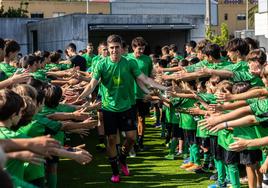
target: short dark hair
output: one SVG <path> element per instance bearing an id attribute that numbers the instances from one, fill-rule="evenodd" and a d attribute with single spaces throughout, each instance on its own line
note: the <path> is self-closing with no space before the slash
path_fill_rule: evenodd
<path id="1" fill-rule="evenodd" d="M 13 91 L 21 96 L 27 96 L 31 98 L 36 101 L 37 97 L 37 90 L 35 88 L 28 84 L 18 84 L 20 85 L 15 85 L 12 89 Z"/>
<path id="2" fill-rule="evenodd" d="M 240 83 L 235 83 L 232 87 L 232 93 L 235 94 L 243 93 L 249 90 L 251 86 L 248 82 L 238 82 Z"/>
<path id="3" fill-rule="evenodd" d="M 50 59 L 51 63 L 55 63 L 59 61 L 61 57 L 61 54 L 57 52 L 52 52 L 50 55 Z"/>
<path id="4" fill-rule="evenodd" d="M 259 42 L 256 40 L 252 38 L 248 37 L 247 37 L 244 39 L 245 41 L 249 46 L 250 50 L 258 49 L 259 47 Z"/>
<path id="5" fill-rule="evenodd" d="M 179 51 L 178 50 L 178 48 L 175 44 L 171 44 L 170 46 L 169 44 L 169 50 L 171 50 L 175 52 Z"/>
<path id="6" fill-rule="evenodd" d="M 208 44 L 202 49 L 202 53 L 208 56 L 214 57 L 213 58 L 218 60 L 219 58 L 220 60 L 221 54 L 221 50 L 220 46 L 219 46 L 216 44 Z"/>
<path id="7" fill-rule="evenodd" d="M 245 42 L 246 41 L 240 38 L 235 38 L 231 40 L 226 44 L 225 48 L 227 52 L 228 51 L 239 51 L 240 55 L 242 56 L 246 56 L 249 52 L 249 45 Z"/>
<path id="8" fill-rule="evenodd" d="M 197 43 L 195 41 L 191 40 L 190 42 L 186 43 L 186 46 L 192 47 L 194 49 L 196 47 Z"/>
<path id="9" fill-rule="evenodd" d="M 167 45 L 163 46 L 161 49 L 161 51 L 165 51 L 166 53 L 170 53 L 169 52 L 170 47 Z"/>
<path id="10" fill-rule="evenodd" d="M 75 44 L 73 43 L 69 43 L 66 48 L 67 50 L 68 48 L 72 49 L 72 51 L 76 52 L 76 48 L 77 49 Z"/>
<path id="11" fill-rule="evenodd" d="M 20 51 L 20 45 L 14 40 L 6 40 L 5 42 L 5 46 L 4 50 L 5 54 L 5 57 L 8 57 L 10 52 L 13 52 Z"/>
<path id="12" fill-rule="evenodd" d="M 195 64 L 199 62 L 200 62 L 199 58 L 195 57 L 189 60 L 190 65 L 191 64 Z"/>
<path id="13" fill-rule="evenodd" d="M 196 46 L 197 47 L 195 47 L 197 51 L 202 51 L 203 49 L 203 47 L 204 49 L 206 45 L 210 43 L 209 40 L 205 39 L 204 39 L 200 41 L 199 41 Z"/>
<path id="14" fill-rule="evenodd" d="M 253 49 L 255 50 L 251 50 L 248 54 L 246 58 L 247 61 L 258 61 L 262 66 L 265 62 L 266 64 L 267 57 L 264 51 L 260 49 Z"/>
<path id="15" fill-rule="evenodd" d="M 45 104 L 47 107 L 54 108 L 58 106 L 62 96 L 62 91 L 61 87 L 55 85 L 49 84 L 45 89 Z"/>
<path id="16" fill-rule="evenodd" d="M 183 67 L 188 66 L 189 62 L 188 60 L 184 59 L 182 60 L 178 63 L 178 65 Z"/>
<path id="17" fill-rule="evenodd" d="M 22 68 L 27 68 L 29 66 L 33 66 L 35 62 L 36 64 L 37 62 L 37 57 L 34 55 L 30 55 L 32 54 L 28 55 L 27 55 L 20 59 L 20 64 Z"/>
<path id="18" fill-rule="evenodd" d="M 108 36 L 107 41 L 108 45 L 110 43 L 120 43 L 122 46 L 122 39 L 119 35 L 113 34 L 109 36 Z"/>
<path id="19" fill-rule="evenodd" d="M 147 43 L 143 37 L 137 37 L 133 39 L 131 45 L 132 47 L 136 48 L 138 46 L 147 46 Z"/>
<path id="20" fill-rule="evenodd" d="M 16 130 L 22 126 L 26 125 L 31 122 L 33 116 L 35 115 L 37 106 L 36 107 L 36 103 L 31 97 L 27 96 L 22 96 L 23 99 L 26 105 L 25 109 L 22 111 L 22 115 L 20 120 L 19 121 L 17 126 L 14 126 L 12 130 Z"/>
<path id="21" fill-rule="evenodd" d="M 13 91 L 9 89 L 2 89 L 4 90 L 0 90 L 0 111 L 1 117 L 0 115 L 0 120 L 6 120 L 8 119 L 14 114 L 18 115 L 21 109 L 25 107 L 24 101 L 23 101 L 22 97 Z"/>

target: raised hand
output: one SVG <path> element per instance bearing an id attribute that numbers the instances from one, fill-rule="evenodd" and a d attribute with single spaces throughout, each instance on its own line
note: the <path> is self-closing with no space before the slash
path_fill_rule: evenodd
<path id="1" fill-rule="evenodd" d="M 217 102 L 219 103 L 229 101 L 232 99 L 232 94 L 228 93 L 219 93 L 215 95 L 217 96 Z"/>
<path id="2" fill-rule="evenodd" d="M 50 156 L 49 150 L 52 148 L 58 148 L 60 147 L 60 143 L 49 135 L 45 135 L 47 136 L 42 136 L 31 138 L 28 140 L 30 141 L 29 148 L 26 148 L 35 153 L 37 153 L 46 156 L 46 157 L 50 157 Z"/>
<path id="3" fill-rule="evenodd" d="M 216 124 L 217 126 L 217 121 L 216 121 L 214 116 L 209 116 L 211 117 L 208 117 L 205 119 L 198 121 L 198 126 L 201 127 L 201 130 L 207 129 L 208 130 L 212 129 Z"/>
<path id="4" fill-rule="evenodd" d="M 32 76 L 28 73 L 24 73 L 20 74 L 15 73 L 12 77 L 8 78 L 11 80 L 12 84 L 26 83 L 30 78 Z"/>
<path id="5" fill-rule="evenodd" d="M 234 137 L 235 142 L 229 145 L 229 149 L 231 149 L 233 151 L 241 151 L 247 149 L 248 145 L 250 141 L 245 139 Z"/>
<path id="6" fill-rule="evenodd" d="M 79 148 L 74 148 L 78 151 L 73 152 L 73 160 L 74 160 L 80 164 L 84 165 L 87 164 L 92 161 L 92 155 L 87 151 L 83 149 Z"/>
<path id="7" fill-rule="evenodd" d="M 222 111 L 225 109 L 223 109 L 221 104 L 209 104 L 209 110 L 216 112 L 218 111 Z"/>
<path id="8" fill-rule="evenodd" d="M 18 152 L 18 159 L 24 161 L 37 165 L 39 165 L 43 163 L 45 163 L 45 161 L 43 157 L 44 156 L 39 155 L 29 151 L 20 151 L 22 152 Z"/>

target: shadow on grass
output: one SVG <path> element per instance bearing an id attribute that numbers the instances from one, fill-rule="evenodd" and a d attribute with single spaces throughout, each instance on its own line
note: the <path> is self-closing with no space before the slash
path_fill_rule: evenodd
<path id="1" fill-rule="evenodd" d="M 184 171 L 178 168 L 182 161 L 183 160 L 176 160 L 168 161 L 163 158 L 167 153 L 167 149 L 160 144 L 164 141 L 159 139 L 159 129 L 152 128 L 148 127 L 146 131 L 145 143 L 148 148 L 147 151 L 138 153 L 136 158 L 127 158 L 132 175 L 129 177 L 120 176 L 122 181 L 118 184 L 114 184 L 109 181 L 111 174 L 111 170 L 105 153 L 100 153 L 96 152 L 95 147 L 97 143 L 96 132 L 92 130 L 92 134 L 87 138 L 83 140 L 79 137 L 75 136 L 71 136 L 71 141 L 70 145 L 74 146 L 86 142 L 86 149 L 94 156 L 94 160 L 88 165 L 82 166 L 72 161 L 66 160 L 62 160 L 60 163 L 58 172 L 59 176 L 58 187 L 63 188 L 80 188 L 84 187 L 101 188 L 155 188 L 164 187 L 168 188 L 183 187 L 207 187 L 208 184 L 213 182 L 208 181 L 209 174 L 196 174 Z"/>

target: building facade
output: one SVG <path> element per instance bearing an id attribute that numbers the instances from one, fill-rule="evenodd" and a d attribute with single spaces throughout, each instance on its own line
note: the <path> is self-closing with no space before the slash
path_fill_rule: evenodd
<path id="1" fill-rule="evenodd" d="M 64 49 L 69 42 L 75 42 L 80 50 L 86 47 L 87 42 L 92 41 L 96 46 L 99 41 L 105 40 L 108 35 L 114 33 L 122 35 L 126 42 L 130 43 L 132 38 L 138 36 L 142 36 L 148 41 L 153 52 L 163 46 L 171 43 L 175 43 L 179 46 L 181 53 L 183 50 L 183 45 L 190 40 L 194 40 L 199 41 L 205 37 L 205 28 L 204 24 L 205 16 L 205 0 L 164 0 L 115 0 L 111 1 L 105 0 L 90 0 L 89 5 L 89 14 L 85 14 L 87 2 L 47 1 L 37 1 L 33 0 L 28 2 L 28 8 L 29 14 L 32 19 L 28 19 L 25 25 L 25 30 L 20 30 L 21 33 L 28 34 L 22 38 L 27 40 L 28 52 L 32 52 L 38 49 L 43 50 L 49 50 Z M 7 38 L 15 38 L 11 34 L 6 31 L 15 27 L 16 23 L 20 19 L 5 21 L 0 19 L 2 32 L 1 36 Z M 212 24 L 217 24 L 217 3 L 212 0 L 211 13 L 212 11 Z M 19 2 L 16 3 L 11 0 L 2 0 L 5 7 L 4 2 L 11 2 L 19 6 Z M 81 11 L 81 13 L 67 14 L 72 11 L 77 12 Z M 78 5 L 82 7 L 81 9 L 74 7 Z M 10 28 L 10 22 L 14 25 Z M 51 7 L 44 8 L 50 4 Z M 20 38 L 15 39 L 20 42 Z M 39 19 L 43 17 L 47 19 Z"/>
<path id="2" fill-rule="evenodd" d="M 50 1 L 42 0 L 32 0 L 28 1 L 14 0 L 1 0 L 1 5 L 3 5 L 5 10 L 6 10 L 10 7 L 19 8 L 21 5 L 23 9 L 27 9 L 29 18 L 48 18 L 62 16 L 75 13 L 85 13 L 94 14 L 110 14 L 110 5 L 109 1 L 105 2 L 105 1 L 96 2 L 92 1 L 88 2 L 84 1 L 76 1 L 72 0 L 68 1 L 60 1 L 54 0 Z"/>
<path id="3" fill-rule="evenodd" d="M 236 31 L 243 30 L 247 29 L 246 28 L 247 22 L 246 16 L 247 18 L 247 5 L 246 1 L 248 1 L 249 18 L 248 23 L 248 29 L 254 29 L 254 14 L 251 14 L 251 13 L 257 5 L 259 1 L 255 0 L 218 0 L 218 22 L 219 24 L 215 26 L 212 26 L 212 30 L 216 33 L 220 34 L 221 24 L 221 23 L 225 23 L 228 25 L 229 33 L 232 35 L 234 35 Z"/>

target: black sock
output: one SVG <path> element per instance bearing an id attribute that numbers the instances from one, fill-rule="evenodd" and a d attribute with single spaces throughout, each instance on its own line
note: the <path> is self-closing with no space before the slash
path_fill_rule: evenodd
<path id="1" fill-rule="evenodd" d="M 103 135 L 99 135 L 99 144 L 104 144 L 105 140 L 105 136 Z"/>
<path id="2" fill-rule="evenodd" d="M 122 145 L 121 150 L 119 158 L 119 161 L 124 165 L 126 165 L 126 161 L 127 155 L 128 154 L 127 150 L 125 146 L 123 146 Z"/>
<path id="3" fill-rule="evenodd" d="M 171 131 L 172 127 L 171 126 L 167 124 L 166 127 L 167 130 L 166 141 L 165 143 L 168 144 L 170 142 L 171 136 Z"/>
<path id="4" fill-rule="evenodd" d="M 145 136 L 142 135 L 140 136 L 138 136 L 138 144 L 139 146 L 143 146 L 143 137 Z"/>
<path id="5" fill-rule="evenodd" d="M 112 170 L 113 175 L 119 175 L 118 162 L 117 157 L 112 157 L 114 158 L 109 158 L 109 160 Z"/>
<path id="6" fill-rule="evenodd" d="M 119 157 L 120 154 L 120 144 L 116 144 L 116 150 Z"/>

